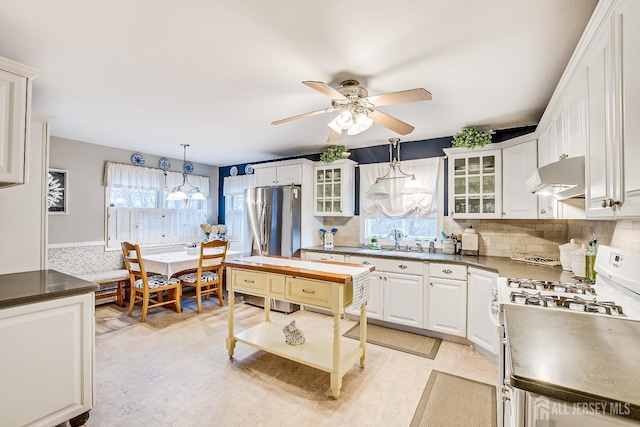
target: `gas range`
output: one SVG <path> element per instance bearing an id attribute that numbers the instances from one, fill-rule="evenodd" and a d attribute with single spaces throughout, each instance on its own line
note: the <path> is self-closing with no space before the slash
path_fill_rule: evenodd
<path id="1" fill-rule="evenodd" d="M 559 281 L 539 280 L 535 278 L 499 278 L 496 299 L 499 307 L 505 304 L 517 304 L 537 307 L 548 310 L 570 310 L 576 312 L 640 320 L 640 255 L 622 252 L 606 246 L 600 246 L 596 261 L 597 278 L 595 283 L 588 282 L 563 274 L 563 279 Z"/>

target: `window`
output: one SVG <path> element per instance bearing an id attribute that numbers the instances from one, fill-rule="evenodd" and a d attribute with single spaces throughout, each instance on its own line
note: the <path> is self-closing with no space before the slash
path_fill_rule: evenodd
<path id="1" fill-rule="evenodd" d="M 225 177 L 223 183 L 223 192 L 225 199 L 225 224 L 227 227 L 227 239 L 231 242 L 241 242 L 234 245 L 238 250 L 244 250 L 244 243 L 245 239 L 248 235 L 244 191 L 246 189 L 254 187 L 254 175 L 244 175 L 240 176 Z"/>
<path id="2" fill-rule="evenodd" d="M 442 217 L 438 213 L 438 202 L 443 200 L 443 176 L 442 159 L 438 158 L 425 159 L 401 162 L 402 171 L 408 174 L 415 174 L 417 180 L 427 189 L 427 193 L 413 194 L 402 194 L 402 189 L 409 178 L 400 178 L 384 181 L 384 185 L 389 193 L 389 196 L 380 197 L 367 194 L 370 187 L 376 182 L 376 178 L 387 174 L 390 167 L 388 163 L 365 165 L 360 165 L 361 229 L 361 237 L 363 241 L 368 241 L 375 236 L 381 244 L 394 244 L 393 230 L 399 230 L 402 234 L 402 241 L 433 240 L 437 238 L 438 230 L 442 230 L 443 224 Z"/>
<path id="3" fill-rule="evenodd" d="M 108 163 L 106 177 L 108 202 L 107 213 L 107 247 L 119 247 L 122 240 L 143 245 L 148 244 L 179 243 L 195 240 L 201 240 L 203 236 L 200 224 L 207 222 L 207 214 L 206 201 L 197 200 L 179 201 L 170 201 L 166 199 L 176 177 L 155 169 Z M 209 194 L 208 177 L 198 177 L 198 185 L 203 193 Z M 178 176 L 181 181 L 183 175 L 176 173 L 170 173 Z"/>

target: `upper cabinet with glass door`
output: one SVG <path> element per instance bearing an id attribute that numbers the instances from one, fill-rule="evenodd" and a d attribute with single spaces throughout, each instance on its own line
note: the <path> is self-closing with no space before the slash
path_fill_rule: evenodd
<path id="1" fill-rule="evenodd" d="M 445 149 L 449 159 L 449 215 L 455 218 L 502 218 L 502 166 L 500 149 L 472 149 Z"/>
<path id="2" fill-rule="evenodd" d="M 314 216 L 353 216 L 354 212 L 355 172 L 355 162 L 347 159 L 332 162 L 328 164 L 320 163 L 314 167 Z"/>

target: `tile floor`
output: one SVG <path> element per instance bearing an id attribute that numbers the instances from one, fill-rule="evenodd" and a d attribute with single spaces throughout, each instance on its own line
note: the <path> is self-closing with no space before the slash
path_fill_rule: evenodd
<path id="1" fill-rule="evenodd" d="M 91 411 L 87 427 L 128 426 L 201 426 L 244 426 L 408 426 L 432 369 L 436 369 L 494 385 L 496 376 L 496 363 L 466 346 L 443 341 L 435 361 L 374 345 L 368 345 L 367 364 L 364 370 L 357 363 L 344 377 L 341 397 L 336 401 L 330 396 L 329 374 L 269 354 L 238 342 L 233 360 L 228 357 L 225 342 L 227 331 L 227 307 L 221 308 L 213 301 L 204 302 L 204 312 L 198 316 L 194 300 L 184 301 L 184 312 L 179 314 L 164 308 L 151 309 L 144 324 L 140 323 L 140 309 L 136 307 L 131 318 L 126 317 L 126 311 L 112 303 L 96 307 L 96 405 Z M 300 311 L 289 315 L 272 312 L 272 321 L 283 325 L 295 319 L 299 328 L 328 336 L 332 333 L 331 317 L 307 311 Z M 235 321 L 237 331 L 261 322 L 263 310 L 244 304 L 236 304 Z M 342 324 L 343 333 L 354 325 L 354 321 L 344 320 Z"/>

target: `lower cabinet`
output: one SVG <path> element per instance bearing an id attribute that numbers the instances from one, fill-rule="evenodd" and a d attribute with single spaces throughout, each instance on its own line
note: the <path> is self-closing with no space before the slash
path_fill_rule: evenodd
<path id="1" fill-rule="evenodd" d="M 467 271 L 467 265 L 442 263 L 429 263 L 429 280 L 427 304 L 428 308 L 424 322 L 427 329 L 458 336 L 466 337 Z"/>
<path id="2" fill-rule="evenodd" d="M 55 426 L 88 411 L 93 407 L 94 339 L 94 293 L 90 292 L 86 294 L 0 309 L 0 341 L 3 345 L 0 372 L 0 398 L 3 403 L 0 419 L 1 426 Z"/>
<path id="3" fill-rule="evenodd" d="M 421 328 L 423 327 L 423 276 L 408 275 L 384 272 L 384 320 L 395 323 Z"/>
<path id="4" fill-rule="evenodd" d="M 499 334 L 498 326 L 493 323 L 489 310 L 490 303 L 492 296 L 492 292 L 496 289 L 498 274 L 469 267 L 468 288 L 467 315 L 467 337 L 474 344 L 481 347 L 495 356 L 498 356 Z"/>
<path id="5" fill-rule="evenodd" d="M 366 305 L 367 318 L 380 320 L 384 320 L 384 274 L 375 271 L 370 274 L 370 295 Z M 359 310 L 354 310 L 349 307 L 348 312 L 354 315 L 360 315 Z"/>

